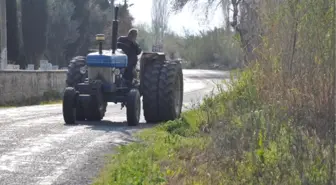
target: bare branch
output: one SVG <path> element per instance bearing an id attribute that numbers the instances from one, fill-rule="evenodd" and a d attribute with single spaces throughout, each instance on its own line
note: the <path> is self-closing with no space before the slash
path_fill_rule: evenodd
<path id="1" fill-rule="evenodd" d="M 152 25 L 154 36 L 154 40 L 155 44 L 158 44 L 163 42 L 163 39 L 164 35 L 168 28 L 169 10 L 168 4 L 169 0 L 154 0 L 152 4 Z"/>

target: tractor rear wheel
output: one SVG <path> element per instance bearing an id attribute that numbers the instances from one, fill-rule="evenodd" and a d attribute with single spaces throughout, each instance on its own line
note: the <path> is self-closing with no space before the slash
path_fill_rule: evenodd
<path id="1" fill-rule="evenodd" d="M 154 62 L 146 67 L 142 81 L 143 85 L 142 93 L 143 95 L 143 105 L 144 115 L 146 122 L 151 123 L 156 123 L 175 119 L 179 117 L 181 113 L 183 100 L 183 80 L 182 67 L 179 62 Z"/>
<path id="2" fill-rule="evenodd" d="M 182 110 L 183 96 L 183 78 L 182 67 L 179 62 L 169 62 L 164 64 L 161 70 L 159 84 L 159 106 L 160 104 L 159 110 L 159 114 L 162 121 L 166 121 L 173 120 L 179 118 Z"/>
<path id="3" fill-rule="evenodd" d="M 66 83 L 67 87 L 74 87 L 79 83 L 83 83 L 88 76 L 88 71 L 83 69 L 86 68 L 86 58 L 82 56 L 78 56 L 76 57 L 75 57 L 71 60 L 69 65 L 66 79 Z M 82 69 L 84 70 L 81 70 Z"/>
<path id="4" fill-rule="evenodd" d="M 143 105 L 144 117 L 146 121 L 146 122 L 151 123 L 160 122 L 161 119 L 159 113 L 159 84 L 160 74 L 163 63 L 161 62 L 154 62 L 152 63 L 147 65 L 144 72 L 143 79 L 141 79 L 141 83 L 143 83 L 142 93 L 143 97 Z"/>

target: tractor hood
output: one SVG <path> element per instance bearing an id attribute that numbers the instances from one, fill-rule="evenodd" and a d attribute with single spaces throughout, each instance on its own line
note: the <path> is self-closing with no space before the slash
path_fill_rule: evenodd
<path id="1" fill-rule="evenodd" d="M 125 68 L 127 67 L 128 59 L 126 54 L 125 54 L 120 50 L 116 50 L 115 54 L 112 53 L 112 50 L 103 50 L 101 55 L 99 52 L 96 52 L 88 54 L 86 59 L 87 61 L 87 65 L 90 67 L 102 67 L 121 68 Z"/>

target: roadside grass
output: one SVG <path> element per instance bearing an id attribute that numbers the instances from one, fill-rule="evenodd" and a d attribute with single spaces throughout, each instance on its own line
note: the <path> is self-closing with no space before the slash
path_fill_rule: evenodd
<path id="1" fill-rule="evenodd" d="M 254 61 L 248 61 L 245 71 L 239 74 L 237 80 L 227 84 L 228 90 L 207 98 L 199 108 L 185 113 L 181 119 L 166 123 L 138 134 L 139 142 L 120 147 L 117 153 L 111 157 L 109 162 L 94 184 L 99 185 L 105 184 L 126 185 L 155 185 L 159 184 L 178 185 L 190 184 L 195 185 L 243 185 L 247 184 L 270 185 L 336 185 L 336 170 L 335 85 L 335 44 L 330 41 L 335 30 L 330 24 L 334 19 L 335 6 L 332 0 L 318 1 L 307 0 L 299 1 L 283 0 L 279 6 L 278 2 L 268 1 L 260 1 L 259 9 L 255 12 L 260 20 L 262 33 L 251 33 L 261 36 L 257 46 L 246 54 L 255 54 Z"/>
<path id="2" fill-rule="evenodd" d="M 209 132 L 212 124 L 223 114 L 224 106 L 216 101 L 223 97 L 224 89 L 218 89 L 221 90 L 221 95 L 210 95 L 204 99 L 204 103 L 197 107 L 183 113 L 180 119 L 161 124 L 141 132 L 134 136 L 140 140 L 131 144 L 118 147 L 117 153 L 112 155 L 109 159 L 106 166 L 100 175 L 93 184 L 98 185 L 114 184 L 118 185 L 125 184 L 179 184 L 179 180 L 194 180 L 195 176 L 188 176 L 192 165 L 199 166 L 195 162 L 201 159 L 211 142 L 211 138 Z M 207 167 L 202 164 L 199 168 L 205 170 Z M 202 177 L 209 177 L 205 173 Z M 233 74 L 231 80 L 233 81 L 234 77 Z"/>
<path id="3" fill-rule="evenodd" d="M 197 110 L 190 110 L 192 111 L 185 112 L 179 120 L 172 121 L 159 125 L 154 128 L 148 129 L 136 135 L 140 142 L 131 143 L 131 144 L 119 147 L 117 154 L 113 155 L 112 156 L 106 167 L 94 184 L 153 184 L 161 184 L 166 182 L 166 176 L 177 174 L 179 171 L 172 170 L 170 165 L 174 162 L 174 166 L 178 167 L 180 162 L 183 162 L 183 156 L 180 156 L 178 151 L 182 148 L 186 148 L 191 150 L 197 150 L 202 151 L 208 142 L 208 137 L 200 135 L 197 128 L 203 119 Z M 179 168 L 179 170 L 183 170 L 183 168 Z M 168 166 L 166 168 L 161 166 Z"/>
<path id="4" fill-rule="evenodd" d="M 333 166 L 333 146 L 309 129 L 295 124 L 293 117 L 289 115 L 287 109 L 276 105 L 266 104 L 261 100 L 257 89 L 255 76 L 252 70 L 247 70 L 239 75 L 238 79 L 227 84 L 229 91 L 223 91 L 219 94 L 205 98 L 203 104 L 199 107 L 183 113 L 181 119 L 161 124 L 137 134 L 138 141 L 118 148 L 116 153 L 111 156 L 107 164 L 93 184 L 98 185 L 157 185 L 161 184 L 178 185 L 190 184 L 195 185 L 222 184 L 226 185 L 255 184 L 286 184 L 290 185 L 303 184 L 332 184 Z"/>

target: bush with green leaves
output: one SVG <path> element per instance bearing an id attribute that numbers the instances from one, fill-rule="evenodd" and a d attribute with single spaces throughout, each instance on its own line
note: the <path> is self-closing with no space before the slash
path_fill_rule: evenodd
<path id="1" fill-rule="evenodd" d="M 105 170 L 105 181 L 100 178 L 96 184 L 205 184 L 222 184 L 227 185 L 254 184 L 266 184 L 285 185 L 310 184 L 329 185 L 336 184 L 335 179 L 335 74 L 334 51 L 335 28 L 329 25 L 335 20 L 335 10 L 331 0 L 322 1 L 306 0 L 300 1 L 287 0 L 283 1 L 259 1 L 258 13 L 263 33 L 260 38 L 261 42 L 253 51 L 256 57 L 244 70 L 240 72 L 226 84 L 228 89 L 215 96 L 206 98 L 200 107 L 185 114 L 182 119 L 166 123 L 153 129 L 149 129 L 142 133 L 141 142 L 124 147 L 107 169 L 118 170 L 121 164 L 124 168 L 120 171 Z M 202 45 L 199 37 L 191 35 L 189 45 L 196 48 L 190 55 L 200 59 Z M 203 42 L 206 51 L 210 51 L 208 43 Z"/>

